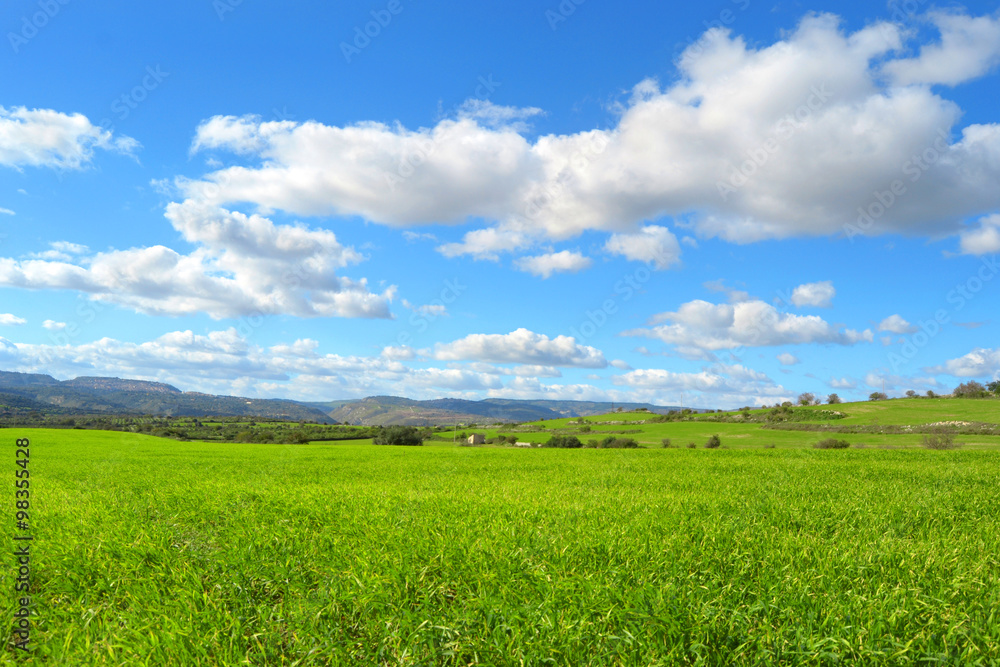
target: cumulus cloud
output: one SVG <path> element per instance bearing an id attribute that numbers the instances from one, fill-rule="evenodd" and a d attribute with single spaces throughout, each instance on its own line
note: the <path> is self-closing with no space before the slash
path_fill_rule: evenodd
<path id="1" fill-rule="evenodd" d="M 782 365 L 788 366 L 795 365 L 802 362 L 794 355 L 787 352 L 779 354 L 776 358 Z"/>
<path id="2" fill-rule="evenodd" d="M 48 109 L 28 109 L 24 107 L 7 108 L 0 106 L 0 165 L 17 168 L 26 166 L 65 169 L 80 169 L 92 160 L 95 149 L 131 154 L 140 146 L 135 140 L 124 136 L 114 137 L 112 133 L 92 124 L 89 119 L 81 114 L 67 114 Z"/>
<path id="3" fill-rule="evenodd" d="M 803 316 L 779 312 L 775 307 L 760 300 L 753 300 L 732 304 L 713 304 L 699 299 L 681 305 L 678 311 L 663 313 L 654 317 L 650 327 L 625 331 L 624 335 L 654 338 L 679 347 L 700 350 L 714 350 L 812 343 L 824 343 L 850 345 L 874 340 L 871 330 L 859 331 L 836 327 L 816 316 Z"/>
<path id="4" fill-rule="evenodd" d="M 622 233 L 614 234 L 606 241 L 605 250 L 611 254 L 620 255 L 630 260 L 650 263 L 657 269 L 666 269 L 678 262 L 681 254 L 680 246 L 676 236 L 665 227 L 654 225 L 644 226 L 638 233 Z"/>
<path id="5" fill-rule="evenodd" d="M 934 374 L 946 374 L 958 377 L 991 377 L 1000 372 L 1000 348 L 992 349 L 978 348 L 961 357 L 950 360 L 943 364 L 926 370 Z"/>
<path id="6" fill-rule="evenodd" d="M 517 269 L 547 279 L 554 273 L 575 273 L 588 268 L 592 265 L 592 260 L 576 251 L 564 251 L 520 258 L 513 263 Z"/>
<path id="7" fill-rule="evenodd" d="M 804 284 L 799 286 L 794 289 L 791 299 L 792 304 L 798 307 L 808 306 L 819 307 L 830 307 L 832 299 L 835 295 L 836 291 L 831 281 Z"/>
<path id="8" fill-rule="evenodd" d="M 579 345 L 573 337 L 559 336 L 553 338 L 521 328 L 507 334 L 473 334 L 450 343 L 438 343 L 430 354 L 434 359 L 450 361 L 471 360 L 498 363 L 511 363 L 560 367 L 604 368 L 609 365 L 602 352 L 594 347 Z"/>
<path id="9" fill-rule="evenodd" d="M 1000 253 L 1000 214 L 994 214 L 980 219 L 977 225 L 960 233 L 960 247 L 962 252 L 966 254 L 977 255 L 992 253 Z"/>
<path id="10" fill-rule="evenodd" d="M 922 46 L 918 57 L 889 61 L 883 68 L 897 84 L 905 85 L 938 84 L 953 86 L 985 74 L 1000 62 L 1000 19 L 986 16 L 974 17 L 952 12 L 932 11 L 925 18 L 936 27 L 940 34 L 940 42 Z"/>
<path id="11" fill-rule="evenodd" d="M 677 395 L 683 392 L 695 392 L 709 396 L 703 401 L 716 401 L 733 404 L 750 403 L 766 398 L 778 401 L 790 399 L 790 392 L 763 374 L 741 366 L 727 366 L 719 365 L 696 373 L 675 372 L 663 369 L 640 369 L 612 378 L 616 385 L 628 387 L 630 391 L 661 396 L 665 393 Z"/>
<path id="12" fill-rule="evenodd" d="M 985 72 L 994 60 L 996 19 L 953 13 L 926 16 L 941 30 L 941 44 L 925 45 L 917 58 L 906 54 L 918 36 L 885 21 L 848 33 L 833 14 L 810 15 L 775 44 L 752 47 L 726 30 L 711 29 L 679 58 L 679 78 L 665 87 L 652 80 L 638 83 L 614 127 L 526 140 L 516 123 L 537 113 L 479 103 L 430 127 L 414 129 L 368 121 L 342 127 L 313 122 L 267 122 L 255 117 L 214 117 L 199 126 L 192 148 L 196 151 L 229 151 L 248 158 L 247 165 L 229 166 L 177 184 L 186 197 L 221 207 L 243 203 L 300 214 L 357 216 L 388 225 L 458 224 L 485 219 L 487 226 L 439 249 L 448 256 L 469 254 L 482 259 L 594 230 L 615 235 L 639 235 L 644 221 L 683 215 L 699 235 L 741 241 L 843 233 L 853 224 L 855 233 L 956 234 L 967 219 L 995 213 L 1000 206 L 1000 125 L 975 123 L 956 131 L 963 110 L 924 83 L 957 82 Z M 858 227 L 859 210 L 897 179 L 907 188 L 873 225 Z M 609 251 L 634 254 L 640 251 L 628 236 L 618 236 Z M 913 158 L 932 148 L 937 159 L 918 167 Z"/>
<path id="13" fill-rule="evenodd" d="M 894 314 L 884 319 L 878 326 L 878 330 L 899 334 L 908 334 L 916 332 L 918 328 L 907 321 L 898 314 Z"/>
<path id="14" fill-rule="evenodd" d="M 49 319 L 46 319 L 41 326 L 46 329 L 52 331 L 59 331 L 64 330 L 68 325 L 64 322 L 60 322 Z"/>
<path id="15" fill-rule="evenodd" d="M 26 324 L 27 320 L 9 313 L 0 313 L 0 325 L 7 326 L 18 326 Z"/>
<path id="16" fill-rule="evenodd" d="M 389 304 L 396 292 L 393 286 L 378 294 L 369 291 L 366 279 L 354 280 L 337 276 L 335 272 L 364 259 L 355 249 L 341 245 L 331 231 L 295 225 L 278 225 L 259 215 L 248 215 L 189 201 L 167 206 L 166 217 L 185 240 L 197 248 L 187 255 L 163 246 L 108 251 L 72 261 L 57 258 L 22 260 L 0 257 L 0 285 L 34 289 L 73 289 L 91 294 L 93 298 L 131 308 L 139 312 L 161 315 L 206 313 L 215 319 L 253 315 L 288 314 L 303 317 L 390 317 Z M 81 246 L 55 245 L 52 250 L 60 256 L 86 249 Z"/>

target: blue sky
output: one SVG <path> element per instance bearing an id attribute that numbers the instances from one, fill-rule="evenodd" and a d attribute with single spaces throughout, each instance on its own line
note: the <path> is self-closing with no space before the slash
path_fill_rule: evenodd
<path id="1" fill-rule="evenodd" d="M 167 381 L 185 390 L 316 400 L 375 395 L 631 400 L 713 407 L 772 404 L 807 392 L 862 400 L 875 389 L 947 392 L 962 381 L 1000 378 L 1000 324 L 995 316 L 1000 279 L 1000 119 L 997 114 L 1000 10 L 997 2 L 769 3 L 741 0 L 701 4 L 573 2 L 491 3 L 182 1 L 163 6 L 39 0 L 9 2 L 0 57 L 0 368 L 57 376 L 108 375 Z"/>

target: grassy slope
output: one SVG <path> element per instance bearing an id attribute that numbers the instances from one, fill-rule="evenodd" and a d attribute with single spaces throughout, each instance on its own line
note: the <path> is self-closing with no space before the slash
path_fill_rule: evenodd
<path id="1" fill-rule="evenodd" d="M 392 448 L 358 444 L 289 446 L 183 443 L 121 433 L 37 430 L 18 433 L 32 438 L 35 653 L 25 664 L 177 665 L 200 664 L 504 664 L 623 665 L 795 663 L 909 664 L 923 657 L 958 664 L 1000 659 L 999 527 L 995 510 L 1000 498 L 1000 453 L 990 451 L 778 450 L 511 450 L 438 447 Z M 12 567 L 0 566 L 4 618 L 12 618 Z M 7 516 L 0 531 L 11 545 L 13 521 Z"/>
<path id="2" fill-rule="evenodd" d="M 685 447 L 690 441 L 701 447 L 711 434 L 719 434 L 725 446 L 736 448 L 757 447 L 773 444 L 778 448 L 810 446 L 826 434 L 765 429 L 758 423 L 721 423 L 708 421 L 712 415 L 698 415 L 694 421 L 652 424 L 612 424 L 608 422 L 638 422 L 653 416 L 643 413 L 615 413 L 585 418 L 592 430 L 588 433 L 581 433 L 575 419 L 547 420 L 530 424 L 545 429 L 565 429 L 585 442 L 589 439 L 600 439 L 616 431 L 641 429 L 641 433 L 620 436 L 634 438 L 641 444 L 652 447 L 659 447 L 663 438 L 670 438 L 674 447 Z M 882 425 L 916 425 L 947 421 L 959 421 L 1000 423 L 1000 400 L 946 399 L 896 399 L 891 401 L 847 403 L 834 406 L 813 406 L 804 410 L 836 410 L 848 414 L 846 418 L 818 423 L 834 425 L 870 424 L 876 422 Z M 921 443 L 922 435 L 851 434 L 839 436 L 855 444 L 871 446 L 915 447 Z M 538 432 L 465 429 L 467 433 L 478 432 L 494 438 L 497 434 L 516 435 L 523 441 L 545 442 L 552 434 Z M 955 438 L 967 447 L 1000 447 L 1000 436 L 963 436 Z M 441 435 L 447 439 L 453 435 L 449 432 Z M 751 410 L 752 415 L 767 411 Z"/>

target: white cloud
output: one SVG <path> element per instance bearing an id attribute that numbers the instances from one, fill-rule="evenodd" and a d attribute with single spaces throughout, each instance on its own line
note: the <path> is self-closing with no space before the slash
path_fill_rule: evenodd
<path id="1" fill-rule="evenodd" d="M 364 259 L 355 249 L 340 245 L 332 231 L 277 224 L 259 215 L 250 216 L 194 202 L 168 205 L 166 215 L 175 229 L 197 248 L 186 256 L 164 246 L 109 251 L 78 259 L 76 264 L 57 259 L 17 261 L 0 257 L 0 285 L 34 289 L 73 289 L 91 294 L 93 298 L 151 314 L 170 315 L 205 313 L 215 318 L 287 314 L 303 317 L 390 317 L 389 304 L 396 292 L 393 286 L 378 294 L 370 292 L 366 281 L 339 277 L 334 272 Z M 53 252 L 86 250 L 81 246 L 68 244 L 53 246 Z"/>
<path id="2" fill-rule="evenodd" d="M 67 114 L 47 109 L 28 109 L 24 107 L 7 108 L 0 106 L 0 165 L 17 168 L 25 166 L 65 169 L 79 169 L 92 160 L 95 148 L 130 154 L 140 147 L 134 139 L 122 136 L 115 138 L 112 133 L 92 124 L 86 117 L 80 114 Z"/>
<path id="3" fill-rule="evenodd" d="M 656 269 L 663 270 L 678 262 L 681 254 L 680 246 L 676 236 L 665 227 L 654 225 L 644 226 L 638 233 L 622 233 L 614 234 L 606 241 L 605 250 L 610 253 L 623 256 L 630 260 L 651 263 Z"/>
<path id="4" fill-rule="evenodd" d="M 499 363 L 511 363 L 563 367 L 604 368 L 609 365 L 602 352 L 595 348 L 578 344 L 574 338 L 566 336 L 550 337 L 521 328 L 508 334 L 473 334 L 450 343 L 440 343 L 435 346 L 431 355 L 435 359 L 448 361 L 472 360 Z"/>
<path id="5" fill-rule="evenodd" d="M 1000 348 L 992 349 L 978 348 L 961 357 L 950 360 L 943 364 L 926 370 L 934 374 L 946 374 L 958 377 L 991 377 L 1000 372 Z"/>
<path id="6" fill-rule="evenodd" d="M 857 382 L 846 377 L 844 378 L 831 378 L 829 384 L 832 388 L 839 389 L 855 389 L 857 386 Z"/>
<path id="7" fill-rule="evenodd" d="M 708 395 L 699 404 L 706 405 L 714 401 L 732 404 L 752 404 L 766 398 L 778 401 L 790 400 L 790 391 L 776 384 L 765 375 L 741 366 L 720 366 L 695 373 L 676 372 L 663 369 L 640 369 L 612 378 L 615 384 L 626 387 L 631 391 L 657 396 L 660 403 L 679 401 L 681 392 L 692 392 Z M 686 397 L 685 405 L 699 405 L 692 402 L 690 394 Z M 665 393 L 675 398 L 671 400 L 664 398 Z"/>
<path id="8" fill-rule="evenodd" d="M 898 314 L 894 314 L 884 319 L 878 326 L 878 330 L 898 334 L 908 334 L 916 332 L 918 328 L 907 321 Z"/>
<path id="9" fill-rule="evenodd" d="M 14 211 L 10 209 L 0 207 L 0 215 L 5 215 L 14 216 L 16 215 L 15 211 Z"/>
<path id="10" fill-rule="evenodd" d="M 547 279 L 554 273 L 575 273 L 588 268 L 592 265 L 592 260 L 577 252 L 564 250 L 560 252 L 520 258 L 513 263 L 517 269 Z"/>
<path id="11" fill-rule="evenodd" d="M 26 324 L 27 320 L 9 313 L 0 313 L 0 325 L 5 326 L 18 326 Z"/>
<path id="12" fill-rule="evenodd" d="M 802 362 L 794 355 L 787 352 L 779 354 L 776 358 L 782 365 L 789 366 L 796 365 Z"/>
<path id="13" fill-rule="evenodd" d="M 960 246 L 963 253 L 977 255 L 1000 252 L 1000 214 L 994 214 L 980 219 L 977 227 L 963 231 L 960 236 Z"/>
<path id="14" fill-rule="evenodd" d="M 864 341 L 871 342 L 874 336 L 870 330 L 860 332 L 850 329 L 842 330 L 815 316 L 805 316 L 782 313 L 771 305 L 759 300 L 746 301 L 734 304 L 714 304 L 699 300 L 683 304 L 676 312 L 663 313 L 653 318 L 651 327 L 626 331 L 624 335 L 650 337 L 681 347 L 699 350 L 714 350 L 812 343 L 824 343 L 851 345 Z"/>
<path id="15" fill-rule="evenodd" d="M 932 11 L 926 16 L 940 31 L 940 42 L 921 46 L 919 57 L 889 61 L 883 68 L 899 85 L 943 84 L 953 86 L 985 74 L 1000 62 L 1000 19 L 988 17 L 971 17 L 963 14 L 938 11 Z"/>
<path id="16" fill-rule="evenodd" d="M 757 48 L 723 30 L 713 29 L 680 57 L 678 80 L 663 88 L 653 80 L 638 83 L 613 128 L 563 135 L 544 135 L 530 142 L 516 131 L 516 121 L 537 110 L 511 110 L 483 103 L 431 127 L 416 129 L 370 122 L 336 128 L 316 122 L 264 122 L 254 117 L 215 117 L 199 126 L 192 150 L 229 150 L 248 157 L 248 164 L 219 169 L 198 180 L 178 180 L 177 186 L 190 198 L 221 206 L 243 202 L 300 215 L 352 215 L 388 225 L 459 224 L 481 219 L 490 226 L 439 248 L 443 254 L 495 259 L 498 254 L 594 230 L 636 235 L 644 221 L 684 215 L 698 234 L 740 241 L 842 233 L 958 234 L 967 219 L 1000 209 L 1000 124 L 970 124 L 951 140 L 963 110 L 925 85 L 896 85 L 895 81 L 960 80 L 981 71 L 992 59 L 989 43 L 996 21 L 953 13 L 928 15 L 942 29 L 942 45 L 925 47 L 917 60 L 899 55 L 917 37 L 885 22 L 847 34 L 833 15 L 811 15 L 778 42 Z M 886 187 L 899 179 L 906 189 L 872 226 L 860 228 L 858 208 L 872 204 L 874 187 Z M 925 171 L 911 160 L 929 150 L 937 156 Z"/>
<path id="17" fill-rule="evenodd" d="M 501 129 L 510 129 L 523 134 L 531 129 L 527 121 L 528 119 L 543 114 L 542 110 L 534 107 L 524 108 L 496 105 L 488 100 L 476 99 L 470 99 L 463 103 L 459 108 L 457 116 L 462 119 L 470 119 L 486 127 Z"/>
<path id="18" fill-rule="evenodd" d="M 45 329 L 52 331 L 59 331 L 64 330 L 68 325 L 64 322 L 60 322 L 49 319 L 46 319 L 42 325 Z"/>
<path id="19" fill-rule="evenodd" d="M 798 307 L 808 306 L 819 307 L 830 307 L 832 300 L 836 293 L 836 291 L 831 281 L 804 284 L 799 286 L 794 289 L 791 299 L 792 304 Z"/>

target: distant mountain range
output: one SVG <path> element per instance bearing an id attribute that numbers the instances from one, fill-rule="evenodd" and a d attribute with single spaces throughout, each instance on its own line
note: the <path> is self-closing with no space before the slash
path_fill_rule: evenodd
<path id="1" fill-rule="evenodd" d="M 323 402 L 301 402 L 278 399 L 253 399 L 182 391 L 168 384 L 138 380 L 101 377 L 80 377 L 62 382 L 48 375 L 0 371 L 0 412 L 13 408 L 58 414 L 113 414 L 132 415 L 250 417 L 367 425 L 421 425 L 514 422 L 605 414 L 619 408 L 626 410 L 641 408 L 663 414 L 680 408 L 642 403 L 496 399 L 476 401 L 457 399 L 414 400 L 400 397 L 379 396 L 360 399 Z"/>

